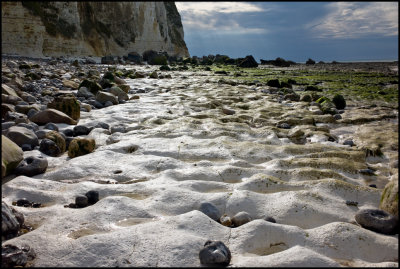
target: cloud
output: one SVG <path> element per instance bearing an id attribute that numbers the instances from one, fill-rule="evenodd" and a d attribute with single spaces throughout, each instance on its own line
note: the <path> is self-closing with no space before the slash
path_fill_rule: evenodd
<path id="1" fill-rule="evenodd" d="M 335 2 L 328 4 L 329 13 L 324 17 L 307 25 L 307 28 L 311 29 L 317 37 L 324 38 L 357 38 L 373 34 L 376 34 L 386 36 L 394 36 L 398 35 L 398 2 Z"/>
<path id="2" fill-rule="evenodd" d="M 222 35 L 227 34 L 231 35 L 242 34 L 256 34 L 267 33 L 266 29 L 254 27 L 246 27 L 239 23 L 236 15 L 242 13 L 263 12 L 268 11 L 254 4 L 245 2 L 175 2 L 177 8 L 181 15 L 183 24 L 185 31 L 206 31 L 210 34 L 215 34 Z"/>
<path id="3" fill-rule="evenodd" d="M 253 4 L 245 2 L 175 2 L 176 5 L 179 12 L 189 12 L 195 14 L 206 15 L 210 13 L 223 13 L 254 12 L 258 12 L 265 11 L 261 8 Z"/>

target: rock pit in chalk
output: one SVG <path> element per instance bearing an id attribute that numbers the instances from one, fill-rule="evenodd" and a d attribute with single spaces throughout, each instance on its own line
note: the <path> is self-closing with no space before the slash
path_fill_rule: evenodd
<path id="1" fill-rule="evenodd" d="M 342 266 L 398 266 L 398 235 L 383 235 L 360 227 L 353 218 L 358 209 L 378 208 L 383 187 L 398 174 L 390 165 L 397 158 L 397 110 L 389 107 L 364 107 L 349 103 L 339 121 L 332 120 L 332 115 L 319 115 L 318 108 L 303 102 L 281 101 L 277 95 L 262 93 L 260 87 L 244 85 L 234 86 L 218 83 L 219 76 L 205 71 L 171 72 L 173 79 L 126 79 L 133 90 L 142 90 L 139 98 L 122 104 L 81 113 L 80 125 L 101 121 L 113 126 L 124 126 L 126 131 L 112 133 L 103 129 L 95 129 L 87 136 L 96 139 L 96 148 L 93 153 L 70 159 L 66 153 L 60 157 L 47 157 L 49 165 L 46 173 L 32 177 L 18 176 L 2 186 L 2 199 L 9 204 L 21 198 L 44 204 L 41 208 L 17 208 L 25 217 L 25 222 L 35 229 L 6 242 L 16 244 L 28 243 L 37 255 L 33 265 L 37 267 L 96 266 L 159 267 L 200 267 L 199 252 L 207 240 L 221 240 L 232 252 L 231 267 Z M 249 213 L 253 220 L 236 228 L 223 226 L 198 210 L 202 202 L 213 203 L 223 215 L 233 216 L 242 211 Z M 100 199 L 96 204 L 83 208 L 64 208 L 78 195 L 83 195 L 90 190 L 98 190 Z M 367 149 L 376 143 L 381 140 L 384 156 L 366 156 Z M 294 129 L 284 129 L 276 127 L 281 122 L 290 122 Z M 359 172 L 369 167 L 375 168 L 374 176 Z M 37 150 L 23 152 L 25 156 L 44 155 Z M 301 131 L 304 142 L 298 142 L 294 127 Z M 358 147 L 343 145 L 344 140 L 351 138 Z M 135 66 L 136 70 L 151 71 L 157 67 Z M 276 224 L 262 219 L 266 216 L 274 217 Z M 358 206 L 348 205 L 345 201 L 356 201 Z M 61 130 L 70 126 L 57 123 Z M 370 188 L 368 184 L 376 184 L 378 188 Z"/>

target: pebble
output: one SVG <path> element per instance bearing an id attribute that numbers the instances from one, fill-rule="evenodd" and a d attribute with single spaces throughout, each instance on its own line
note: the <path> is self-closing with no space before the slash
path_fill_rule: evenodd
<path id="1" fill-rule="evenodd" d="M 78 125 L 73 128 L 73 136 L 88 135 L 90 133 L 91 129 L 86 126 L 82 125 Z"/>
<path id="2" fill-rule="evenodd" d="M 204 202 L 200 204 L 199 210 L 208 216 L 212 219 L 216 221 L 218 221 L 219 220 L 221 215 L 218 209 L 212 203 L 206 202 Z"/>
<path id="3" fill-rule="evenodd" d="M 353 206 L 358 206 L 358 202 L 354 201 L 347 200 L 346 203 L 346 205 Z"/>
<path id="4" fill-rule="evenodd" d="M 269 222 L 276 223 L 276 221 L 273 217 L 269 216 L 265 216 L 267 217 L 264 217 L 264 220 Z"/>
<path id="5" fill-rule="evenodd" d="M 91 205 L 92 205 L 99 201 L 99 193 L 98 191 L 90 190 L 92 191 L 88 191 L 85 195 L 88 199 L 88 204 Z"/>
<path id="6" fill-rule="evenodd" d="M 232 221 L 235 226 L 236 227 L 240 226 L 251 221 L 252 219 L 250 215 L 247 212 L 243 211 L 236 214 L 236 215 L 232 217 Z"/>
<path id="7" fill-rule="evenodd" d="M 222 217 L 221 215 L 220 222 L 221 224 L 228 227 L 232 226 L 232 221 L 230 217 L 226 214 L 225 213 Z"/>
<path id="8" fill-rule="evenodd" d="M 43 129 L 47 129 L 56 131 L 58 132 L 59 130 L 58 126 L 55 124 L 50 122 L 46 124 L 43 128 Z"/>
<path id="9" fill-rule="evenodd" d="M 220 265 L 225 266 L 229 265 L 231 258 L 231 253 L 227 246 L 222 242 L 220 241 L 214 241 L 208 240 L 204 245 L 203 249 L 200 250 L 199 255 L 200 262 L 201 264 L 212 265 Z"/>
<path id="10" fill-rule="evenodd" d="M 75 203 L 78 208 L 82 208 L 88 206 L 88 198 L 87 196 L 79 195 L 80 196 L 76 196 L 75 201 Z"/>

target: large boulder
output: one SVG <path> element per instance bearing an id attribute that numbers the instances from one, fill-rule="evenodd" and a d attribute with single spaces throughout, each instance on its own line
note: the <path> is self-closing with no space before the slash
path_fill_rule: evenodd
<path id="1" fill-rule="evenodd" d="M 11 140 L 5 136 L 3 134 L 2 136 L 2 155 L 1 153 L 2 161 L 2 178 L 3 178 L 11 173 L 18 165 L 23 159 L 23 152 L 21 148 Z M 4 178 L 1 183 L 4 184 Z"/>
<path id="2" fill-rule="evenodd" d="M 95 140 L 91 138 L 75 138 L 70 142 L 68 150 L 68 155 L 71 159 L 72 158 L 80 156 L 85 155 L 92 152 L 95 148 Z"/>
<path id="3" fill-rule="evenodd" d="M 78 120 L 80 117 L 80 106 L 75 96 L 67 95 L 62 95 L 54 98 L 54 100 L 47 105 L 48 108 L 52 108 L 60 111 L 66 114 L 70 117 L 75 120 Z"/>
<path id="4" fill-rule="evenodd" d="M 78 121 L 76 121 L 64 113 L 58 110 L 50 108 L 39 112 L 30 117 L 29 119 L 33 122 L 39 125 L 44 125 L 50 122 L 55 123 L 63 123 L 71 125 L 76 125 Z"/>
<path id="5" fill-rule="evenodd" d="M 241 61 L 240 62 L 238 65 L 240 67 L 249 68 L 258 67 L 258 63 L 255 60 L 252 55 L 249 55 L 247 56 Z"/>
<path id="6" fill-rule="evenodd" d="M 38 137 L 36 135 L 33 131 L 27 128 L 19 126 L 13 126 L 8 129 L 6 136 L 20 147 L 25 144 L 28 144 L 32 146 L 32 148 L 38 145 L 39 145 Z"/>
<path id="7" fill-rule="evenodd" d="M 398 217 L 398 192 L 399 194 L 398 185 L 398 181 L 397 179 L 395 180 L 390 181 L 392 182 L 387 183 L 384 189 L 382 194 L 380 203 L 379 208 L 389 213 Z"/>

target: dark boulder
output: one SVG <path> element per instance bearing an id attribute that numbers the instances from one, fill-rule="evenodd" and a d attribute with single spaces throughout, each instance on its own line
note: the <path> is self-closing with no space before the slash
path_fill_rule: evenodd
<path id="1" fill-rule="evenodd" d="M 208 240 L 205 244 L 203 249 L 200 250 L 199 255 L 200 262 L 201 264 L 212 265 L 220 265 L 225 266 L 229 265 L 231 258 L 231 253 L 230 251 L 223 242 L 219 241 L 214 241 Z"/>
<path id="2" fill-rule="evenodd" d="M 31 156 L 26 158 L 19 164 L 15 170 L 15 175 L 20 175 L 29 176 L 29 177 L 44 173 L 46 170 L 48 166 L 48 162 L 46 158 L 39 156 L 40 157 Z"/>
<path id="3" fill-rule="evenodd" d="M 238 66 L 240 67 L 247 68 L 251 68 L 258 67 L 258 63 L 255 60 L 252 55 L 249 55 L 244 58 L 244 59 L 239 62 Z"/>
<path id="4" fill-rule="evenodd" d="M 363 209 L 356 212 L 355 219 L 359 225 L 366 229 L 380 233 L 385 234 L 393 234 L 397 233 L 398 222 L 398 218 L 390 214 L 385 211 L 377 209 Z"/>

